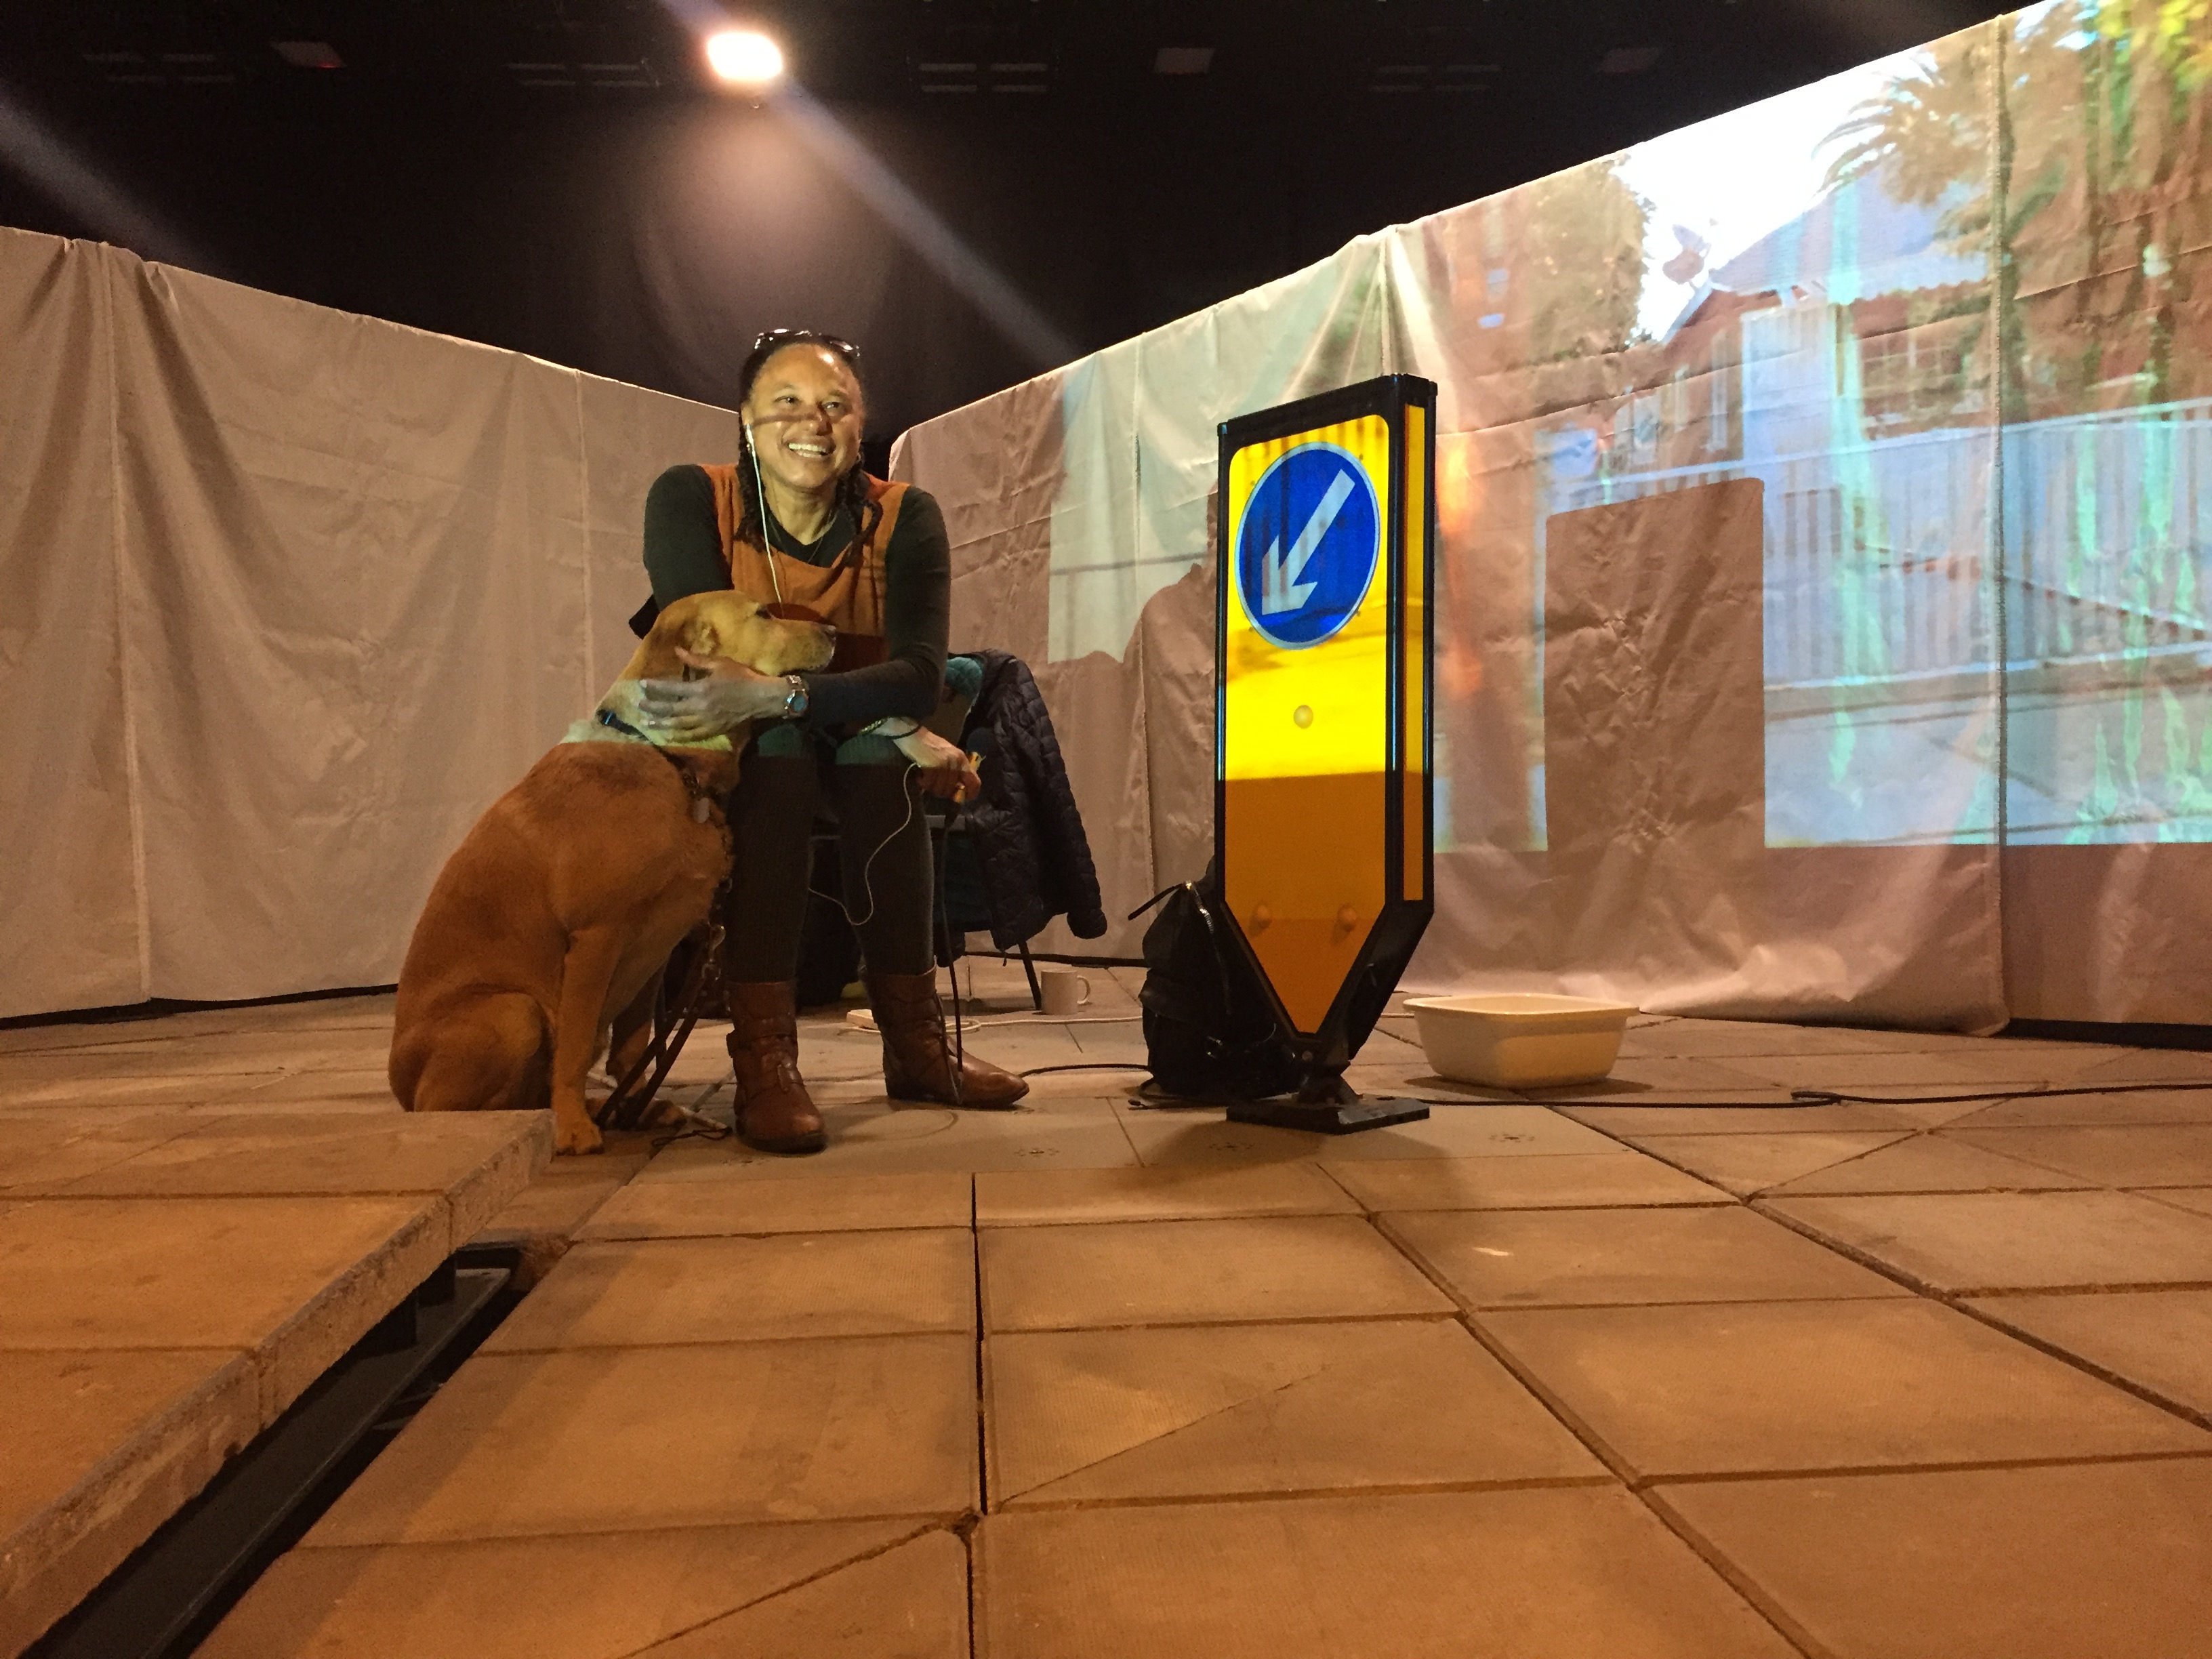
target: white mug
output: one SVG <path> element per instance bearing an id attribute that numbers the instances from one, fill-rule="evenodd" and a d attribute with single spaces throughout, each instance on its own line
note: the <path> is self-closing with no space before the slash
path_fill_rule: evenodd
<path id="1" fill-rule="evenodd" d="M 1073 1015 L 1091 1000 L 1091 987 L 1088 978 L 1074 971 L 1061 969 L 1041 969 L 1039 975 L 1043 1013 L 1048 1016 L 1065 1018 Z"/>

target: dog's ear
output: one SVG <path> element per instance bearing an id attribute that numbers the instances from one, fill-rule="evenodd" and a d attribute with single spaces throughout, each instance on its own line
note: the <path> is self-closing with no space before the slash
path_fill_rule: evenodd
<path id="1" fill-rule="evenodd" d="M 684 629 L 680 642 L 684 649 L 698 657 L 714 657 L 725 654 L 720 631 L 710 617 L 702 614 L 692 618 Z"/>
<path id="2" fill-rule="evenodd" d="M 687 647 L 693 630 L 701 625 L 695 596 L 680 599 L 661 611 L 648 633 L 640 643 L 619 678 L 626 680 L 681 678 L 683 665 L 677 653 L 678 647 Z"/>

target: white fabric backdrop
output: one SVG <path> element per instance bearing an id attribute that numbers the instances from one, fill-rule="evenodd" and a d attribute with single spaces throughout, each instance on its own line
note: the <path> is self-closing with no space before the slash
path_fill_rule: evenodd
<path id="1" fill-rule="evenodd" d="M 2203 165 L 2212 91 L 2146 35 L 2127 59 L 2135 124 L 2087 96 L 2117 49 L 2060 0 L 1480 202 L 1358 240 L 1316 265 L 912 430 L 892 465 L 940 497 L 955 540 L 955 647 L 1001 645 L 1031 662 L 1057 720 L 1112 915 L 1203 867 L 1210 843 L 1214 427 L 1226 417 L 1391 371 L 1438 381 L 1439 909 L 1408 986 L 1559 987 L 1679 1011 L 1986 1028 L 2007 1018 L 2212 1021 L 2212 168 Z M 0 231 L 0 755 L 11 783 L 0 908 L 0 1016 L 164 997 L 241 998 L 390 980 L 434 873 L 474 817 L 596 696 L 627 653 L 643 490 L 664 465 L 732 452 L 734 416 L 508 354 L 274 298 L 82 244 Z M 2045 191 L 2008 205 L 1990 146 L 2002 130 Z M 1990 225 L 2006 226 L 2015 307 L 2000 326 Z M 1140 925 L 1091 943 L 1048 933 L 1047 947 L 1133 955 Z M 1948 123 L 1920 120 L 1932 82 Z"/>
<path id="2" fill-rule="evenodd" d="M 0 1017 L 169 997 L 221 1000 L 392 981 L 428 884 L 476 816 L 596 700 L 633 645 L 624 620 L 647 591 L 638 557 L 641 507 L 650 478 L 672 460 L 732 453 L 734 416 L 528 358 L 303 304 L 144 262 L 114 248 L 0 230 L 0 691 L 14 717 L 0 727 L 11 856 L 0 870 Z"/>

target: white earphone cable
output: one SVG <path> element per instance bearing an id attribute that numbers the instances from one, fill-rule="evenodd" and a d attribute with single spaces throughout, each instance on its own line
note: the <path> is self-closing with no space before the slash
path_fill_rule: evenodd
<path id="1" fill-rule="evenodd" d="M 769 512 L 766 499 L 752 424 L 748 420 L 743 423 L 746 450 L 755 474 L 757 496 L 760 510 L 763 551 L 778 605 L 784 603 L 769 525 Z"/>
<path id="2" fill-rule="evenodd" d="M 808 893 L 834 904 L 856 930 L 872 920 L 876 903 L 870 875 L 876 858 L 913 823 L 921 796 L 920 790 L 906 787 L 908 779 L 921 769 L 910 761 L 902 775 L 902 793 L 907 796 L 907 812 L 902 822 L 873 848 L 864 864 L 860 879 L 867 902 L 866 914 L 855 920 L 842 900 L 808 885 Z"/>

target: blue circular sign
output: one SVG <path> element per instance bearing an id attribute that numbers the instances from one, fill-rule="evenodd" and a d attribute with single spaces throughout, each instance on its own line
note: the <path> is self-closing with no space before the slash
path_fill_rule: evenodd
<path id="1" fill-rule="evenodd" d="M 1236 547 L 1238 585 L 1246 614 L 1259 634 L 1278 646 L 1296 649 L 1316 645 L 1338 632 L 1359 608 L 1373 580 L 1381 550 L 1381 515 L 1372 482 L 1357 458 L 1339 445 L 1316 441 L 1289 449 L 1262 472 L 1246 504 Z"/>

